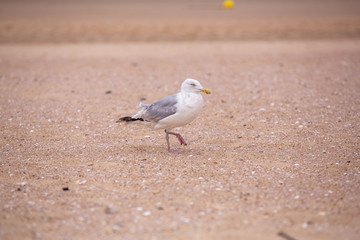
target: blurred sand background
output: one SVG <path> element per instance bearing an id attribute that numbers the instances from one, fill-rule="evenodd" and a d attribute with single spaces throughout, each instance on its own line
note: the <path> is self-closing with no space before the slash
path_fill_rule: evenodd
<path id="1" fill-rule="evenodd" d="M 360 41 L 360 1 L 352 0 L 289 1 L 282 0 L 236 1 L 232 10 L 223 10 L 221 1 L 210 0 L 186 1 L 101 1 L 7 0 L 0 3 L 0 239 L 288 239 L 360 239 L 360 233 Z M 190 144 L 186 147 L 179 146 L 175 138 L 170 139 L 173 148 L 183 151 L 179 154 L 167 153 L 164 133 L 139 126 L 114 123 L 119 117 L 135 113 L 140 99 L 148 103 L 177 92 L 183 80 L 190 77 L 197 79 L 213 93 L 204 97 L 205 105 L 202 113 L 194 122 L 178 130 Z"/>
<path id="2" fill-rule="evenodd" d="M 311 0 L 298 1 L 278 0 L 236 1 L 236 7 L 227 11 L 222 8 L 222 1 L 215 0 L 181 1 L 169 1 L 163 0 L 147 1 L 143 0 L 125 1 L 108 0 L 102 1 L 91 0 L 65 1 L 44 0 L 16 1 L 1 1 L 0 17 L 1 21 L 0 30 L 0 40 L 5 43 L 88 42 L 151 41 L 174 41 L 245 40 L 294 39 L 355 38 L 359 37 L 360 22 L 359 17 L 360 2 L 355 0 L 338 1 L 334 0 L 311 1 Z"/>

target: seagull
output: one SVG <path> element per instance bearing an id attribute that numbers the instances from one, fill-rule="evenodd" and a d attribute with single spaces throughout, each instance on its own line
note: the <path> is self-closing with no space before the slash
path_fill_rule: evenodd
<path id="1" fill-rule="evenodd" d="M 181 90 L 179 93 L 166 97 L 151 104 L 146 104 L 140 103 L 139 105 L 142 109 L 133 116 L 126 116 L 121 118 L 116 122 L 139 123 L 149 126 L 155 130 L 165 129 L 168 151 L 176 153 L 177 152 L 170 149 L 169 135 L 175 135 L 182 146 L 187 144 L 183 137 L 178 133 L 172 132 L 171 130 L 177 127 L 183 126 L 194 120 L 199 114 L 203 106 L 203 96 L 199 93 L 203 92 L 210 95 L 210 90 L 204 88 L 196 79 L 186 79 L 181 86 Z"/>

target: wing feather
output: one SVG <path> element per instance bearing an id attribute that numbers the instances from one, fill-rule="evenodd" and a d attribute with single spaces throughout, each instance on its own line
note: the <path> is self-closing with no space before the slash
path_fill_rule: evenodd
<path id="1" fill-rule="evenodd" d="M 177 99 L 177 95 L 175 94 L 162 99 L 155 102 L 149 105 L 143 106 L 145 111 L 143 112 L 142 117 L 145 121 L 156 122 L 160 121 L 160 120 L 172 115 L 176 113 L 177 107 L 176 109 Z"/>

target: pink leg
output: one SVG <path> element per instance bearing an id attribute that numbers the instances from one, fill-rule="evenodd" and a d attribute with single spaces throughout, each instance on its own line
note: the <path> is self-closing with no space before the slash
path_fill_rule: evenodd
<path id="1" fill-rule="evenodd" d="M 187 145 L 187 144 L 184 139 L 180 134 L 171 132 L 166 132 L 169 134 L 175 135 L 179 141 L 181 145 Z"/>
<path id="2" fill-rule="evenodd" d="M 168 147 L 168 151 L 174 153 L 178 153 L 178 151 L 172 150 L 170 149 L 169 134 L 174 135 L 176 136 L 182 146 L 183 143 L 183 145 L 187 145 L 187 144 L 181 135 L 177 133 L 169 132 L 165 130 L 166 134 L 166 138 Z"/>
<path id="3" fill-rule="evenodd" d="M 166 139 L 168 147 L 168 151 L 171 152 L 170 147 L 169 136 L 167 131 L 165 129 L 166 135 Z"/>

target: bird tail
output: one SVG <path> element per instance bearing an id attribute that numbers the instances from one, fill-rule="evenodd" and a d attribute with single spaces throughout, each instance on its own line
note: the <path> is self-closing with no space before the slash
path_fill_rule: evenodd
<path id="1" fill-rule="evenodd" d="M 136 116 L 142 116 L 142 112 L 148 107 L 151 105 L 149 104 L 145 104 L 141 103 L 140 102 L 139 107 L 144 108 L 138 112 L 138 113 L 131 117 L 130 116 L 126 116 L 121 118 L 116 121 L 116 123 L 124 122 L 129 123 L 137 123 L 141 122 L 142 123 L 146 123 L 146 121 L 142 118 Z"/>
<path id="2" fill-rule="evenodd" d="M 117 123 L 122 122 L 135 122 L 142 121 L 143 123 L 144 119 L 142 118 L 135 118 L 128 116 L 124 116 L 126 117 L 123 117 L 116 121 Z"/>

